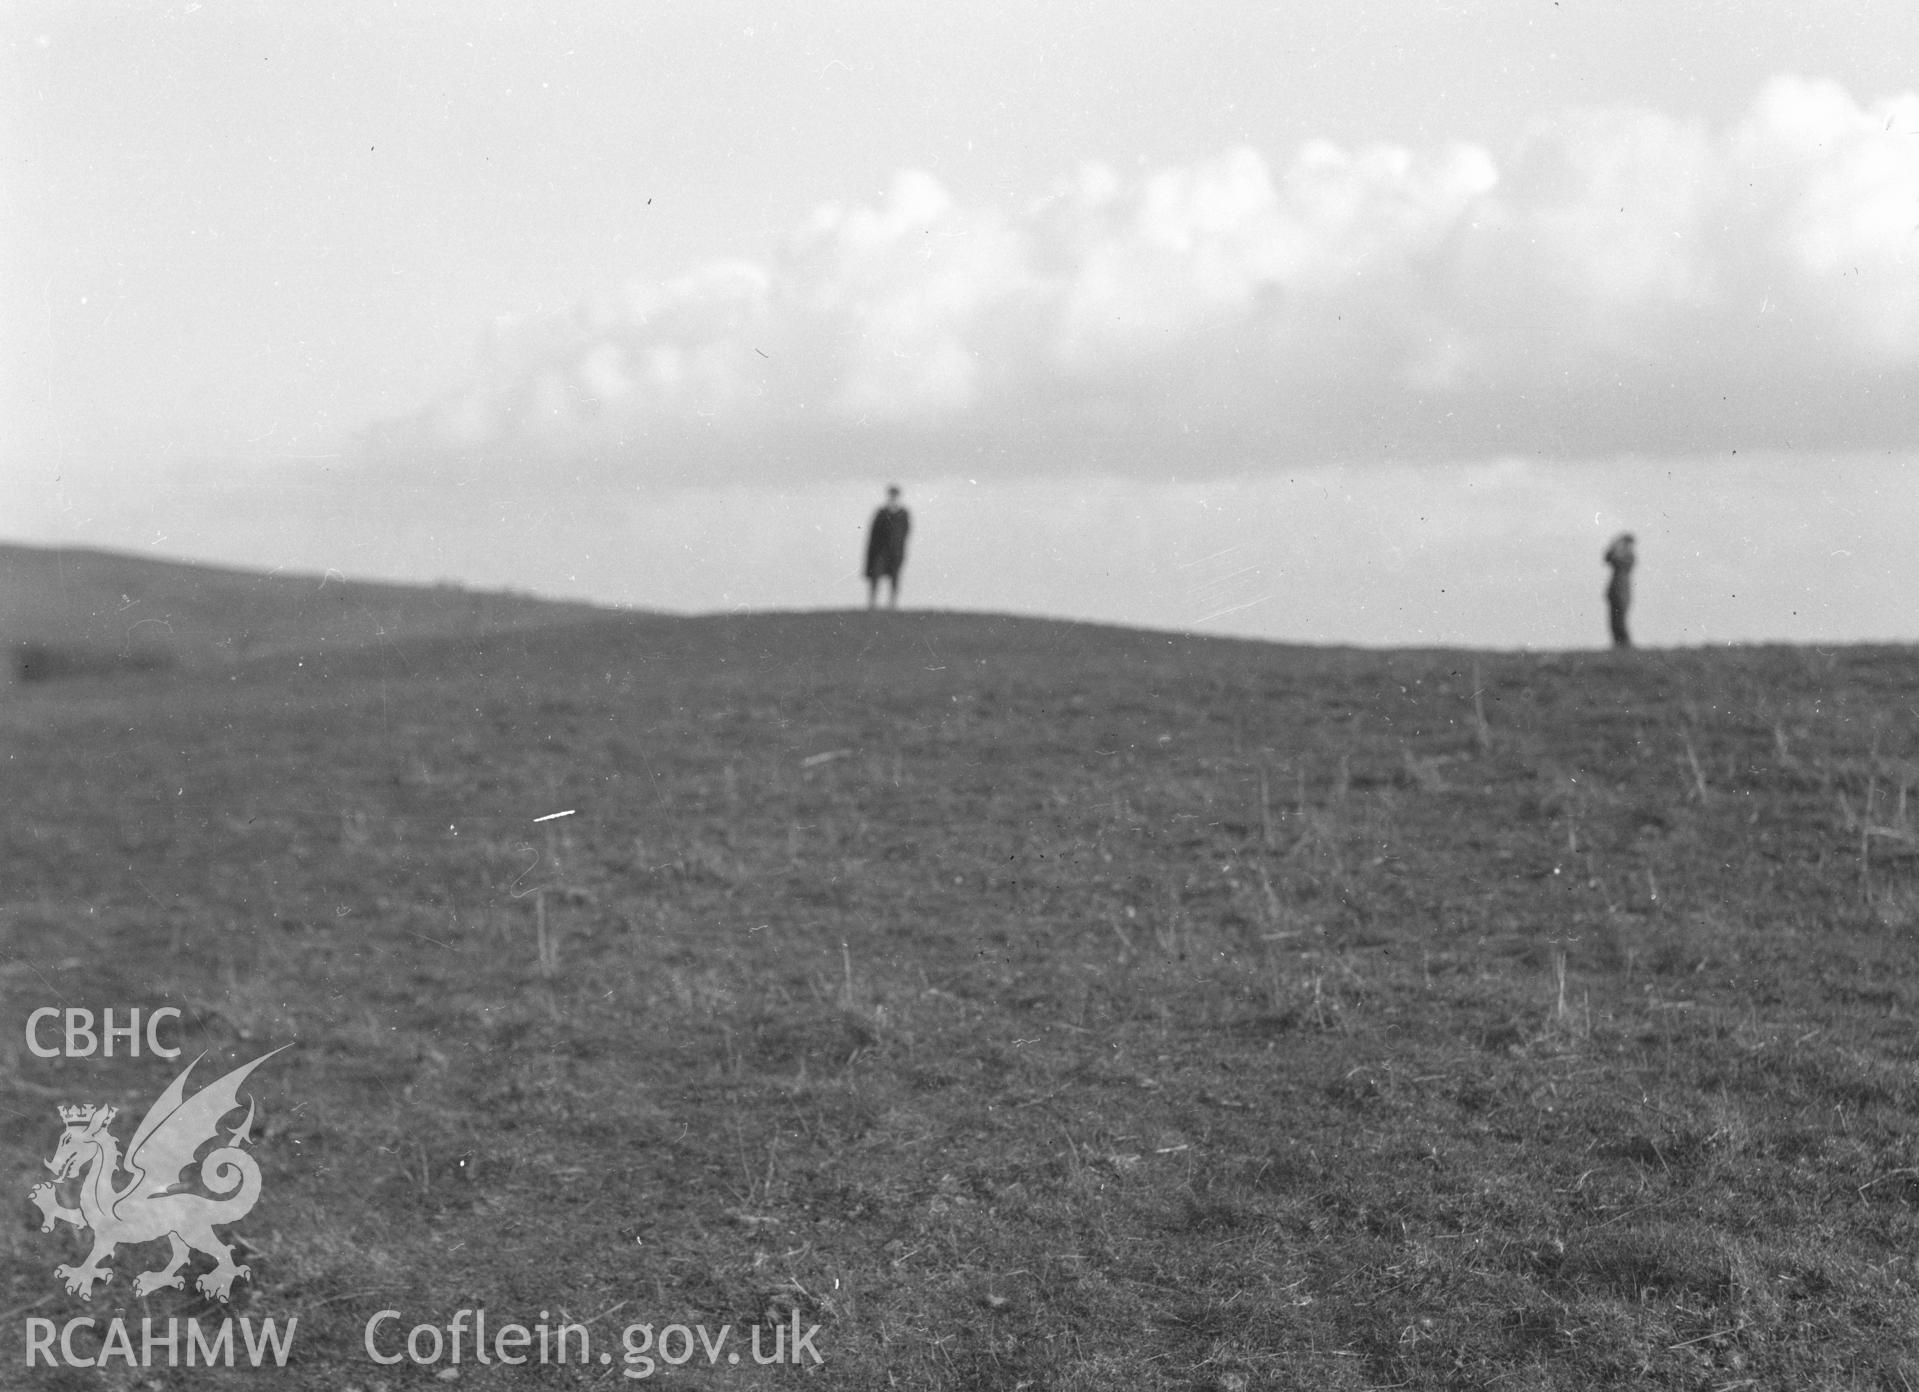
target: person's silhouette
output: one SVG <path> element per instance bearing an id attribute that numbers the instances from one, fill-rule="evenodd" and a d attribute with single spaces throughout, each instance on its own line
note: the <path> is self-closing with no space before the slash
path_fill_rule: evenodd
<path id="1" fill-rule="evenodd" d="M 886 503 L 874 513 L 869 529 L 864 570 L 869 586 L 869 609 L 876 607 L 880 579 L 889 581 L 889 607 L 897 607 L 900 576 L 904 564 L 907 538 L 910 527 L 910 514 L 899 502 L 901 491 L 897 485 L 888 485 Z"/>
<path id="2" fill-rule="evenodd" d="M 1631 573 L 1636 561 L 1634 536 L 1630 533 L 1622 533 L 1611 542 L 1604 554 L 1604 560 L 1613 573 L 1605 591 L 1608 608 L 1611 637 L 1615 648 L 1628 648 L 1632 646 L 1627 625 L 1627 617 L 1632 595 Z"/>

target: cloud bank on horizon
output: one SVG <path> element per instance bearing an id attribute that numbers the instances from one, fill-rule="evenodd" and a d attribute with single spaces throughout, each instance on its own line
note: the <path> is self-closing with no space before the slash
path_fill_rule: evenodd
<path id="1" fill-rule="evenodd" d="M 451 461 L 568 460 L 642 483 L 841 476 L 939 467 L 949 472 L 1076 471 L 1180 477 L 1369 458 L 1711 453 L 1742 449 L 1867 449 L 1919 447 L 1919 94 L 1863 103 L 1832 82 L 1780 76 L 1725 130 L 1639 108 L 1574 112 L 1528 133 L 1504 168 L 1485 149 L 1306 146 L 1277 171 L 1253 149 L 1130 178 L 1091 164 L 1037 204 L 1015 211 L 962 205 L 930 174 L 902 172 L 876 206 L 821 208 L 769 263 L 716 263 L 670 283 L 620 287 L 559 316 L 498 324 L 468 387 L 372 434 L 374 457 Z"/>

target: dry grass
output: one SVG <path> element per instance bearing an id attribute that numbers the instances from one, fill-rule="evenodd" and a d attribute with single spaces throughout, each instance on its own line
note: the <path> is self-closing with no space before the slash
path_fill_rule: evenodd
<path id="1" fill-rule="evenodd" d="M 277 656 L 218 673 L 128 674 L 17 689 L 0 714 L 13 796 L 6 823 L 4 1021 L 48 1001 L 180 1003 L 190 1044 L 235 1060 L 295 1041 L 262 1090 L 266 1197 L 242 1231 L 257 1254 L 246 1310 L 301 1316 L 299 1357 L 276 1387 L 413 1386 L 363 1359 L 359 1330 L 382 1307 L 431 1323 L 482 1303 L 495 1321 L 557 1308 L 602 1322 L 817 1323 L 832 1387 L 1895 1387 L 1919 1384 L 1912 1255 L 1919 1170 L 1912 1034 L 1919 868 L 1901 854 L 1919 735 L 1905 709 L 1919 657 L 1886 649 L 1540 656 L 1310 651 L 965 616 L 861 614 L 593 624 L 333 652 L 302 669 Z M 136 1111 L 171 1074 L 150 1062 L 36 1061 L 11 1046 L 5 1167 L 22 1195 L 55 1140 L 54 1102 L 108 1099 Z M 73 1243 L 16 1225 L 0 1255 L 4 1307 L 42 1300 Z M 725 1367 L 676 1373 L 676 1385 L 766 1385 L 796 1376 Z M 560 1375 L 464 1367 L 459 1386 L 571 1385 Z M 34 1370 L 35 1387 L 140 1385 L 118 1375 Z M 141 1313 L 120 1281 L 88 1313 Z"/>

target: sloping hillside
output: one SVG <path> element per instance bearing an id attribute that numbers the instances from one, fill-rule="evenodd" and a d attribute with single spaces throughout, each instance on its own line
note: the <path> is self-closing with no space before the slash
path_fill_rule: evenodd
<path id="1" fill-rule="evenodd" d="M 284 1388 L 606 1384 L 644 1373 L 701 1388 L 787 1385 L 749 1355 L 816 1326 L 821 1387 L 1117 1389 L 1919 1387 L 1919 1048 L 1919 653 L 1892 648 L 1549 654 L 1313 650 L 979 615 L 841 612 L 670 619 L 638 614 L 396 638 L 144 679 L 22 686 L 0 708 L 0 1043 L 0 1174 L 24 1197 L 61 1138 L 60 1105 L 112 1103 L 123 1136 L 178 1070 L 150 1057 L 35 1058 L 21 1041 L 35 1009 L 179 1008 L 178 1043 L 209 1078 L 290 1043 L 253 1077 L 262 1198 L 242 1225 L 251 1272 L 224 1310 L 187 1290 L 131 1294 L 157 1250 L 125 1248 L 89 1303 L 50 1274 L 87 1253 L 81 1233 L 0 1224 L 0 1306 L 46 1321 L 189 1318 L 300 1321 Z M 565 1374 L 472 1360 L 476 1309 L 489 1327 L 579 1322 Z M 100 1369 L 39 1366 L 25 1386 L 106 1386 Z M 105 1356 L 103 1325 L 73 1325 L 75 1357 Z M 23 1362 L 19 1320 L 0 1328 L 0 1362 Z"/>
<path id="2" fill-rule="evenodd" d="M 427 587 L 381 584 L 327 575 L 267 574 L 87 549 L 0 545 L 0 637 L 13 675 L 34 678 L 122 668 L 156 668 L 226 662 L 279 651 L 316 651 L 376 643 L 398 636 L 470 635 L 591 617 L 602 610 L 509 593 L 475 592 L 452 586 Z"/>

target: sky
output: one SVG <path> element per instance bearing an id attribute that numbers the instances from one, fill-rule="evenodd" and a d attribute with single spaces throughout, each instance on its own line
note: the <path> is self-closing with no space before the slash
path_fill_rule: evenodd
<path id="1" fill-rule="evenodd" d="M 0 538 L 316 573 L 473 584 L 688 612 L 858 605 L 863 527 L 890 481 L 915 517 L 902 597 L 909 606 L 1015 611 L 1302 642 L 1564 648 L 1604 642 L 1602 549 L 1620 529 L 1639 537 L 1634 632 L 1648 645 L 1919 638 L 1919 117 L 1919 6 L 1774 0 L 1406 0 L 1319 7 L 1139 0 L 995 8 L 872 3 L 85 3 L 0 0 Z"/>

